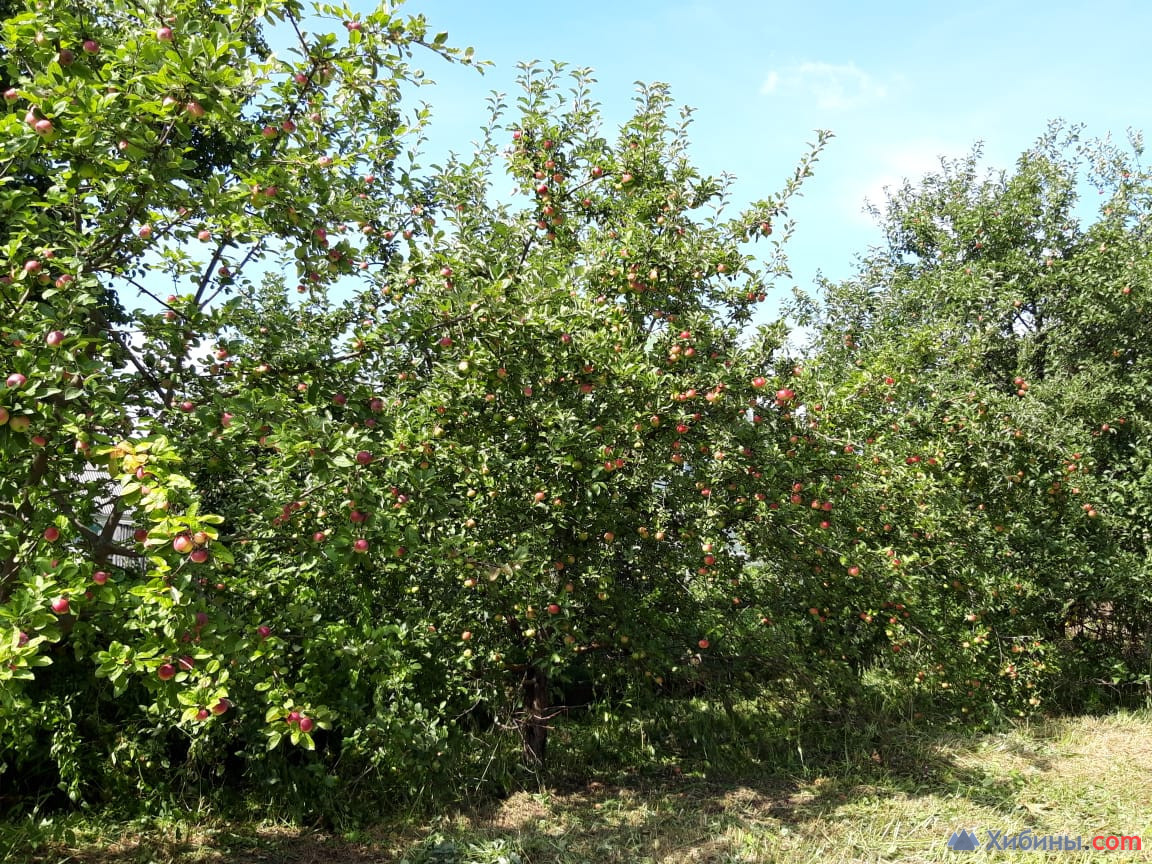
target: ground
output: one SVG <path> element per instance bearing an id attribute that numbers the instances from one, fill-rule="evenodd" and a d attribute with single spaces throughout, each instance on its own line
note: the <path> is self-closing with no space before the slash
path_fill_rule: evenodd
<path id="1" fill-rule="evenodd" d="M 1086 852 L 984 851 L 975 854 L 999 862 L 1023 861 L 1152 860 L 1152 713 L 1125 713 L 1106 717 L 1051 720 L 976 738 L 902 735 L 868 753 L 853 753 L 809 767 L 781 777 L 764 766 L 742 777 L 710 778 L 672 769 L 665 776 L 641 781 L 570 783 L 514 795 L 498 803 L 426 819 L 411 818 L 365 830 L 336 835 L 273 824 L 234 823 L 206 817 L 192 821 L 106 825 L 91 817 L 53 824 L 11 823 L 0 832 L 0 862 L 123 864 L 370 864 L 655 864 L 765 862 L 832 864 L 836 862 L 901 862 L 907 864 L 965 860 L 945 844 L 956 827 L 974 828 L 986 844 L 988 828 L 1009 834 L 1030 829 L 1034 836 L 1060 836 L 1141 835 L 1144 852 Z"/>

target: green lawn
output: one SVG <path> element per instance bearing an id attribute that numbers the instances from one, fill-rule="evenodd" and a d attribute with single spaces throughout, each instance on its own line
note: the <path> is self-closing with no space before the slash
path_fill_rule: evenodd
<path id="1" fill-rule="evenodd" d="M 517 794 L 501 802 L 422 821 L 411 819 L 341 836 L 271 824 L 235 823 L 212 819 L 181 823 L 103 824 L 91 817 L 45 825 L 9 824 L 0 838 L 9 850 L 0 861 L 120 864 L 154 862 L 223 862 L 245 864 L 408 862 L 412 864 L 640 864 L 660 862 L 814 862 L 864 862 L 1152 860 L 1152 713 L 1127 713 L 1108 717 L 1055 720 L 974 739 L 900 735 L 872 752 L 779 776 L 764 771 L 722 780 L 671 769 L 663 776 L 628 782 L 587 782 Z M 1142 834 L 1147 851 L 1125 853 L 998 851 L 967 855 L 947 850 L 946 838 L 959 826 L 977 828 L 980 841 L 987 842 L 986 828 L 1010 833 L 1030 829 L 1036 835 Z"/>

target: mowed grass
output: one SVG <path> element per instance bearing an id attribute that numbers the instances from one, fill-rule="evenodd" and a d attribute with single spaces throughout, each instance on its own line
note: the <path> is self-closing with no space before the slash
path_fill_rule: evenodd
<path id="1" fill-rule="evenodd" d="M 677 864 L 684 862 L 769 862 L 825 864 L 836 862 L 892 862 L 1152 860 L 1152 713 L 1124 713 L 1111 716 L 1052 720 L 982 737 L 945 737 L 899 732 L 871 750 L 813 764 L 798 761 L 789 776 L 761 767 L 742 776 L 710 777 L 672 766 L 660 776 L 555 785 L 430 820 L 409 819 L 343 835 L 270 824 L 230 823 L 221 819 L 103 825 L 92 816 L 51 825 L 9 824 L 0 835 L 0 861 L 111 864 L 226 862 L 230 864 L 365 864 L 383 862 L 426 864 Z M 1086 840 L 1097 834 L 1143 835 L 1144 852 L 1085 852 L 982 851 L 969 856 L 946 849 L 947 837 L 959 826 L 975 828 L 982 843 L 988 830 L 1081 836 Z"/>

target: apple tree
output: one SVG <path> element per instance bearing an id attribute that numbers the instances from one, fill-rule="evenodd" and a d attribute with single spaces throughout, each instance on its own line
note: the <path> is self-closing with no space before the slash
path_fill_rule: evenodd
<path id="1" fill-rule="evenodd" d="M 316 331 L 313 318 L 294 335 L 265 323 L 285 311 L 275 289 L 227 350 L 237 364 L 264 369 L 247 398 L 261 400 L 230 418 L 227 434 L 266 447 L 258 462 L 234 444 L 216 448 L 216 470 L 229 480 L 224 524 L 245 520 L 249 528 L 233 555 L 271 557 L 264 580 L 295 600 L 312 577 L 321 619 L 360 612 L 360 622 L 390 622 L 423 645 L 420 693 L 436 693 L 449 738 L 469 733 L 481 713 L 520 733 L 523 754 L 534 763 L 544 758 L 554 690 L 578 681 L 607 690 L 631 687 L 650 694 L 702 670 L 701 655 L 732 634 L 731 654 L 740 654 L 741 619 L 763 616 L 733 591 L 743 563 L 732 529 L 754 494 L 750 486 L 761 450 L 780 437 L 793 396 L 778 399 L 793 371 L 769 358 L 784 340 L 778 327 L 743 345 L 740 339 L 769 282 L 742 247 L 749 238 L 769 238 L 775 219 L 786 236 L 785 203 L 809 171 L 810 155 L 780 195 L 731 218 L 710 212 L 724 203 L 724 185 L 695 171 L 684 157 L 686 124 L 672 121 L 670 97 L 660 85 L 640 90 L 634 116 L 611 142 L 602 133 L 586 70 L 571 73 L 572 101 L 559 70 L 528 65 L 514 113 L 497 97 L 484 139 L 470 158 L 454 157 L 419 183 L 414 170 L 397 170 L 398 208 L 361 227 L 386 244 L 380 266 L 367 269 L 355 316 L 324 332 L 347 332 L 343 350 L 314 346 L 321 360 L 305 366 L 268 358 L 274 346 Z M 276 686 L 282 705 L 304 692 L 347 721 L 354 705 L 333 706 L 333 699 L 361 699 L 354 682 L 330 673 Z M 309 424 L 301 424 L 299 401 L 311 404 Z"/>
<path id="2" fill-rule="evenodd" d="M 888 581 L 908 615 L 891 615 L 893 606 L 873 612 L 900 636 L 904 649 L 886 662 L 899 684 L 959 717 L 1102 704 L 1147 691 L 1148 634 L 1148 359 L 1139 328 L 1147 314 L 1149 189 L 1147 172 L 1139 167 L 1141 141 L 1134 135 L 1127 150 L 1107 142 L 1080 143 L 1075 131 L 1056 124 L 1008 171 L 981 175 L 978 151 L 891 195 L 883 223 L 889 243 L 864 260 L 857 278 L 824 288 L 814 349 L 822 378 L 834 387 L 830 420 L 858 442 L 866 471 L 860 480 L 879 505 L 861 533 L 862 542 L 891 553 L 903 566 Z M 1098 192 L 1099 212 L 1087 221 L 1081 195 Z"/>
<path id="3" fill-rule="evenodd" d="M 418 133 L 423 115 L 399 113 L 400 90 L 423 76 L 411 63 L 416 50 L 471 64 L 471 53 L 450 48 L 424 21 L 382 9 L 367 16 L 324 5 L 309 19 L 298 2 L 213 6 L 192 0 L 154 8 L 111 0 L 77 6 L 63 3 L 7 4 L 2 33 L 5 114 L 0 120 L 5 265 L 1 279 L 0 396 L 0 727 L 4 769 L 31 787 L 47 781 L 79 797 L 103 768 L 121 779 L 132 776 L 115 765 L 161 770 L 194 727 L 227 726 L 232 739 L 265 722 L 263 704 L 236 713 L 232 678 L 249 670 L 276 678 L 262 654 L 280 638 L 256 618 L 266 589 L 262 567 L 240 566 L 231 550 L 247 540 L 247 527 L 228 524 L 236 543 L 221 542 L 223 517 L 204 507 L 220 494 L 218 451 L 240 454 L 239 435 L 261 371 L 219 361 L 265 272 L 288 273 L 316 297 L 316 304 L 277 323 L 294 363 L 320 362 L 319 331 L 292 343 L 293 329 L 315 314 L 318 327 L 345 328 L 351 306 L 320 299 L 348 273 L 388 251 L 371 236 L 354 255 L 346 238 L 326 242 L 322 226 L 366 225 L 394 204 L 388 176 L 406 135 Z M 327 719 L 321 710 L 285 725 L 285 735 L 306 744 Z M 308 33 L 309 20 L 344 21 L 343 35 Z M 287 48 L 274 54 L 261 34 L 274 31 Z M 303 422 L 308 408 L 285 396 Z"/>

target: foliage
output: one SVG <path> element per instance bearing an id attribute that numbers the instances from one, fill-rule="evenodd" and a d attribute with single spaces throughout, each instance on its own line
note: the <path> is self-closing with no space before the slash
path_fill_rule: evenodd
<path id="1" fill-rule="evenodd" d="M 1128 694 L 1148 685 L 1148 367 L 1138 336 L 1148 288 L 1148 181 L 1135 151 L 1076 149 L 1052 132 L 1009 174 L 980 179 L 973 156 L 894 196 L 885 221 L 890 246 L 867 258 L 859 277 L 794 310 L 817 338 L 801 359 L 783 321 L 753 328 L 754 313 L 786 270 L 787 210 L 827 138 L 821 134 L 776 195 L 731 214 L 728 181 L 701 175 L 687 157 L 689 120 L 662 85 L 639 86 L 632 118 L 613 134 L 603 130 L 589 70 L 524 64 L 515 100 L 497 94 L 475 152 L 420 165 L 428 108 L 405 109 L 402 97 L 426 79 L 415 58 L 476 63 L 419 17 L 318 6 L 318 17 L 343 21 L 344 34 L 314 34 L 295 0 L 215 6 L 184 0 L 158 14 L 117 0 L 83 6 L 46 2 L 4 19 L 1 213 L 6 230 L 0 350 L 0 767 L 26 796 L 56 787 L 77 803 L 145 795 L 167 802 L 244 777 L 249 791 L 338 817 L 391 801 L 516 784 L 544 761 L 550 729 L 581 705 L 597 705 L 583 733 L 600 742 L 705 693 L 752 737 L 740 707 L 762 699 L 785 730 L 811 720 L 847 724 L 895 707 L 973 721 L 1100 700 L 1100 682 Z M 1074 219 L 1078 174 L 1085 159 L 1109 202 L 1087 228 Z M 695 717 L 680 733 L 731 754 Z M 270 50 L 287 33 L 291 60 Z"/>
<path id="2" fill-rule="evenodd" d="M 1024 711 L 1041 704 L 1090 709 L 1147 692 L 1150 668 L 1147 510 L 1149 357 L 1140 334 L 1150 283 L 1148 174 L 1138 167 L 1142 144 L 1134 135 L 1128 152 L 1107 142 L 1079 142 L 1077 131 L 1055 124 L 1010 172 L 979 176 L 977 152 L 892 195 L 884 223 L 890 245 L 867 258 L 857 279 L 826 288 L 814 353 L 831 388 L 829 420 L 860 445 L 867 471 L 860 480 L 880 504 L 861 537 L 891 550 L 903 566 L 885 581 L 912 614 L 898 626 L 909 649 L 885 665 L 904 681 L 912 680 L 937 705 L 950 703 L 982 717 L 992 708 Z M 1083 225 L 1078 195 L 1090 181 L 1101 193 L 1099 216 Z"/>
<path id="3" fill-rule="evenodd" d="M 161 782 L 171 764 L 224 769 L 223 756 L 248 755 L 284 739 L 309 748 L 352 694 L 322 675 L 336 657 L 346 657 L 345 675 L 371 663 L 371 693 L 405 694 L 418 672 L 422 639 L 400 624 L 320 620 L 307 590 L 280 595 L 293 570 L 268 559 L 271 538 L 250 537 L 268 524 L 265 501 L 248 525 L 230 508 L 201 509 L 202 498 L 221 501 L 221 471 L 242 453 L 252 454 L 251 475 L 270 469 L 243 419 L 228 432 L 230 414 L 291 412 L 300 438 L 316 433 L 319 419 L 280 366 L 265 394 L 257 385 L 267 368 L 241 368 L 215 360 L 251 317 L 256 271 L 292 268 L 315 293 L 316 330 L 295 343 L 286 304 L 276 334 L 259 345 L 271 362 L 309 366 L 325 359 L 353 308 L 321 299 L 352 268 L 349 240 L 327 243 L 320 225 L 367 224 L 395 203 L 390 184 L 365 182 L 366 173 L 387 178 L 405 130 L 397 108 L 401 87 L 422 77 L 409 63 L 416 49 L 471 63 L 471 53 L 450 48 L 419 19 L 381 11 L 363 18 L 332 6 L 318 11 L 346 21 L 347 39 L 305 36 L 296 2 L 207 8 L 198 1 L 168 6 L 161 15 L 127 3 L 43 4 L 4 20 L 8 114 L 2 119 L 7 270 L 0 292 L 5 311 L 2 355 L 6 378 L 0 429 L 0 597 L 4 628 L 0 710 L 6 769 L 33 790 L 54 779 L 75 799 L 128 782 L 123 765 L 138 765 L 144 786 Z M 387 741 L 389 754 L 426 749 L 440 734 L 418 703 L 396 716 L 379 715 L 356 729 L 369 747 Z M 264 20 L 297 33 L 294 60 L 270 55 L 258 33 Z M 275 481 L 294 485 L 301 474 L 299 449 L 284 448 Z M 384 242 L 366 236 L 362 255 L 383 265 L 391 254 Z M 289 725 L 282 721 L 306 697 L 309 714 Z M 314 670 L 316 693 L 293 689 Z M 304 572 L 319 570 L 320 555 L 297 564 Z"/>

